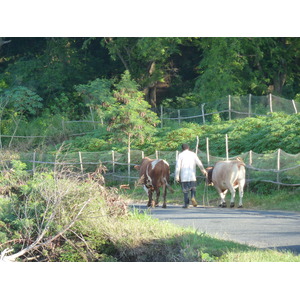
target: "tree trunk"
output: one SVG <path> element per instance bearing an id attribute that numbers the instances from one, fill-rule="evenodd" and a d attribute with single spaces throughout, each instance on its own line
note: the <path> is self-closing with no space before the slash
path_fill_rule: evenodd
<path id="1" fill-rule="evenodd" d="M 153 82 L 148 84 L 148 86 L 144 89 L 145 97 L 146 95 L 146 100 L 152 107 L 156 107 L 156 98 L 157 82 L 155 81 Z M 156 65 L 155 61 L 153 61 L 149 64 L 148 71 L 148 75 L 151 80 L 151 77 L 155 71 L 156 67 Z"/>
<path id="2" fill-rule="evenodd" d="M 277 94 L 281 95 L 282 93 L 283 87 L 286 81 L 286 74 L 285 72 L 283 73 L 279 71 L 274 77 L 274 93 Z"/>
<path id="3" fill-rule="evenodd" d="M 145 99 L 152 107 L 156 107 L 157 105 L 157 101 L 156 97 L 157 91 L 157 87 L 156 82 L 154 85 L 148 86 L 144 89 L 145 97 Z"/>

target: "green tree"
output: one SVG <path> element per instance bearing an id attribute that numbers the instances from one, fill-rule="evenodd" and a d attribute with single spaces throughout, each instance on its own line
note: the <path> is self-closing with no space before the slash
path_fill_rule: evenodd
<path id="1" fill-rule="evenodd" d="M 95 61 L 94 57 L 85 50 L 81 49 L 83 40 L 79 38 L 32 38 L 22 39 L 13 38 L 10 44 L 12 49 L 8 51 L 9 54 L 0 63 L 0 77 L 9 87 L 18 86 L 24 86 L 37 92 L 44 100 L 44 107 L 56 112 L 55 107 L 57 103 L 56 99 L 67 97 L 68 103 L 65 109 L 69 110 L 70 105 L 76 106 L 79 111 L 78 99 L 73 94 L 73 86 L 95 79 L 96 72 L 93 66 Z M 62 111 L 63 107 L 59 106 L 57 110 Z M 97 70 L 97 76 L 102 74 Z M 5 63 L 9 60 L 10 64 Z M 109 60 L 108 54 L 106 59 Z M 100 64 L 97 64 L 98 69 Z"/>
<path id="2" fill-rule="evenodd" d="M 20 114 L 30 115 L 34 115 L 36 114 L 38 109 L 41 109 L 43 105 L 42 103 L 43 99 L 38 95 L 34 92 L 26 87 L 22 86 L 19 86 L 9 89 L 8 88 L 0 98 L 1 102 L 6 101 L 8 102 L 7 108 L 16 112 Z"/>
<path id="3" fill-rule="evenodd" d="M 299 64 L 300 56 L 300 38 L 280 37 L 277 38 L 255 38 L 251 39 L 253 44 L 254 53 L 255 53 L 254 57 L 255 61 L 253 61 L 254 71 L 259 71 L 259 80 L 267 86 L 267 91 L 290 98 L 294 98 L 296 93 L 299 91 L 300 75 L 300 68 Z"/>
<path id="4" fill-rule="evenodd" d="M 196 93 L 198 93 L 201 101 L 206 102 L 213 101 L 223 97 L 229 94 L 241 94 L 244 92 L 243 83 L 243 78 L 247 62 L 242 45 L 242 39 L 236 38 L 206 38 L 202 40 L 202 46 L 204 50 L 203 58 L 200 63 L 199 70 L 200 75 L 196 83 L 195 88 Z"/>
<path id="5" fill-rule="evenodd" d="M 90 107 L 98 108 L 100 106 L 107 105 L 111 102 L 112 98 L 111 90 L 112 82 L 111 80 L 105 79 L 100 79 L 98 78 L 92 81 L 91 81 L 87 84 L 83 84 L 77 85 L 76 84 L 75 89 L 83 99 L 86 105 Z"/>
<path id="6" fill-rule="evenodd" d="M 113 60 L 119 59 L 122 63 L 125 69 L 129 71 L 144 91 L 146 100 L 154 107 L 157 105 L 157 89 L 160 83 L 170 83 L 170 77 L 175 71 L 172 63 L 171 56 L 179 53 L 179 46 L 189 38 L 166 37 L 155 37 L 127 38 L 124 37 L 120 38 L 104 38 L 103 43 L 107 48 Z"/>
<path id="7" fill-rule="evenodd" d="M 82 84 L 75 86 L 75 90 L 77 91 L 79 95 L 84 101 L 87 106 L 96 111 L 101 120 L 104 118 L 107 110 L 114 101 L 111 90 L 112 85 L 112 81 L 107 79 L 100 79 L 98 78 L 86 84 Z"/>
<path id="8" fill-rule="evenodd" d="M 138 85 L 135 81 L 131 79 L 130 73 L 126 70 L 122 76 L 120 82 L 115 85 L 113 93 L 115 103 L 110 106 L 109 113 L 109 122 L 108 131 L 114 131 L 114 138 L 122 142 L 126 142 L 129 150 L 133 139 L 133 138 L 138 139 L 142 144 L 145 138 L 153 135 L 156 130 L 155 126 L 160 122 L 156 114 L 150 110 L 150 105 L 145 101 L 143 92 L 139 91 Z"/>
<path id="9" fill-rule="evenodd" d="M 201 58 L 199 66 L 199 76 L 196 82 L 195 89 L 195 93 L 199 95 L 201 101 L 206 102 L 216 100 L 229 94 L 236 95 L 246 94 L 250 93 L 258 95 L 272 93 L 289 98 L 294 98 L 299 89 L 300 77 L 300 69 L 299 65 L 300 53 L 299 49 L 300 45 L 300 38 L 252 38 L 205 38 L 201 39 L 200 46 L 203 50 L 203 58 Z"/>

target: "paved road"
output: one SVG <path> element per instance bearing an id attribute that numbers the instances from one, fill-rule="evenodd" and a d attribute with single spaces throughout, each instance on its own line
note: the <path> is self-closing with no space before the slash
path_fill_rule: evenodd
<path id="1" fill-rule="evenodd" d="M 255 246 L 263 249 L 268 248 L 280 250 L 289 250 L 300 255 L 300 213 L 281 211 L 262 211 L 243 209 L 217 208 L 200 207 L 184 209 L 177 205 L 168 205 L 167 209 L 158 208 L 148 209 L 152 216 L 161 220 L 167 220 L 175 224 L 186 227 L 192 227 L 197 229 L 201 232 L 205 232 L 213 236 L 224 239 Z M 147 210 L 146 205 L 135 204 L 134 206 L 141 210 Z"/>

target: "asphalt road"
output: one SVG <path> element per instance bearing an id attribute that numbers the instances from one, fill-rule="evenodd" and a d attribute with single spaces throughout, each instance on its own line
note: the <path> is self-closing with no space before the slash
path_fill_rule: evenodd
<path id="1" fill-rule="evenodd" d="M 264 249 L 268 248 L 280 250 L 289 250 L 300 255 L 300 213 L 283 211 L 262 211 L 243 209 L 200 207 L 184 209 L 177 205 L 170 205 L 165 209 L 159 207 L 152 209 L 148 209 L 144 204 L 134 204 L 135 208 L 142 210 L 148 210 L 153 217 L 161 220 L 165 220 L 184 227 L 192 227 L 200 231 L 221 239 L 230 240 Z"/>

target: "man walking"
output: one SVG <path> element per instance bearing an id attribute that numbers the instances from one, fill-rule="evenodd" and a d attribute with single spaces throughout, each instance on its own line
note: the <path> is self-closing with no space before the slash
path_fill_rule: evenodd
<path id="1" fill-rule="evenodd" d="M 189 144 L 182 144 L 182 151 L 179 155 L 176 164 L 175 175 L 175 179 L 178 183 L 180 179 L 182 189 L 184 196 L 184 204 L 183 208 L 188 208 L 189 204 L 189 191 L 191 191 L 191 201 L 194 207 L 196 207 L 197 203 L 195 199 L 196 191 L 196 164 L 200 168 L 201 172 L 207 177 L 207 173 L 202 163 L 198 157 L 195 153 L 189 150 Z"/>

